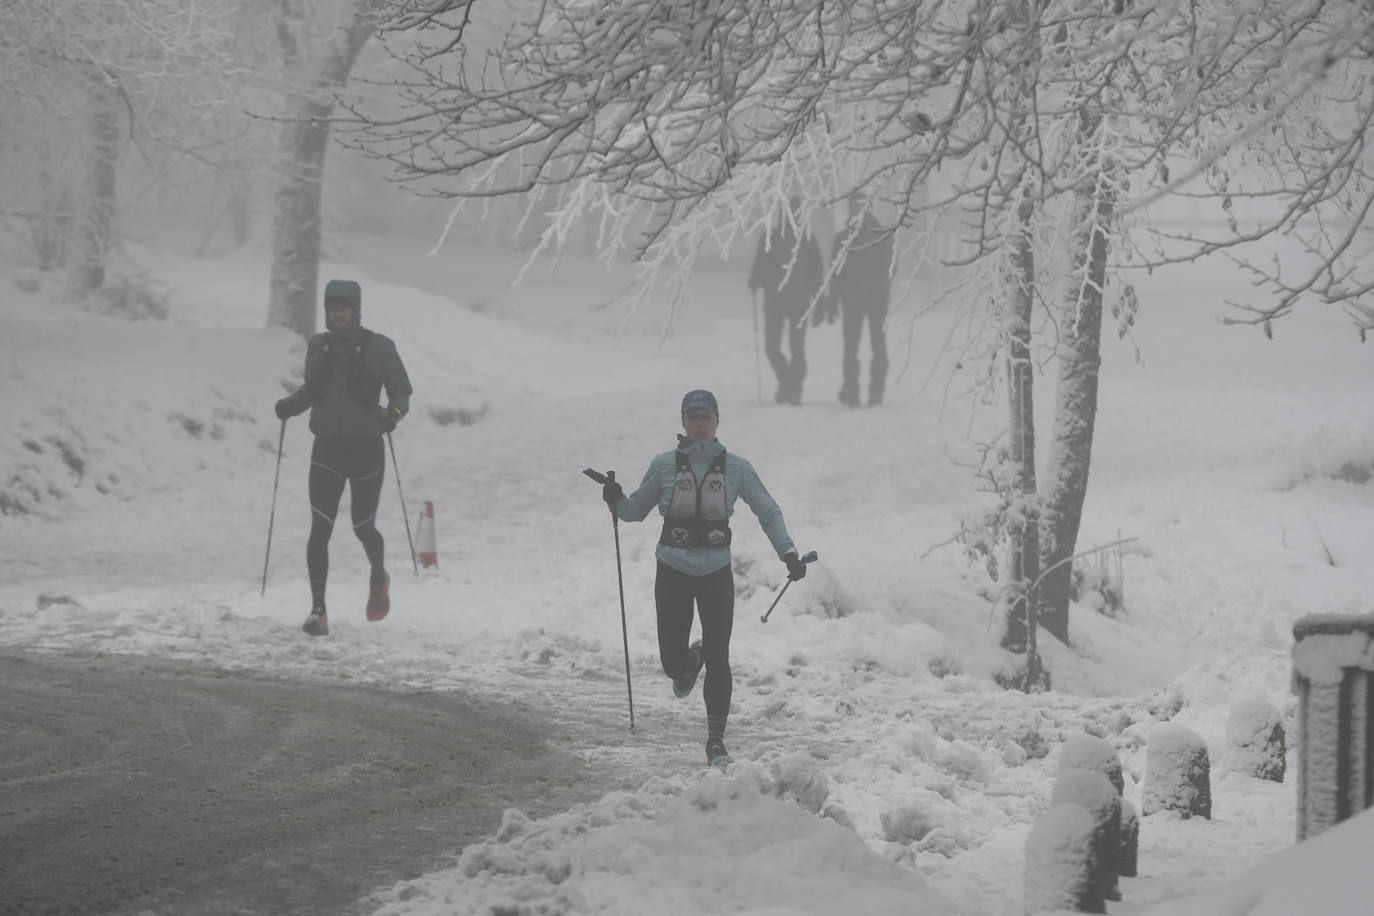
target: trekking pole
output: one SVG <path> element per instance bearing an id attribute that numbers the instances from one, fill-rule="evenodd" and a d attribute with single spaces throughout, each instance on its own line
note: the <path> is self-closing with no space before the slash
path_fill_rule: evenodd
<path id="1" fill-rule="evenodd" d="M 758 317 L 759 309 L 757 288 L 751 288 L 751 313 L 754 335 L 754 354 L 756 385 L 756 395 L 759 404 L 763 404 L 761 375 L 760 356 L 759 323 Z"/>
<path id="2" fill-rule="evenodd" d="M 630 659 L 628 649 L 628 635 L 620 548 L 618 536 L 618 518 L 613 507 L 609 507 L 612 517 L 621 614 L 627 689 L 627 696 L 629 709 L 630 729 L 633 733 L 635 728 L 630 670 Z M 614 481 L 614 471 L 608 471 L 604 476 L 589 467 L 582 472 L 596 483 L 603 485 Z"/>
<path id="3" fill-rule="evenodd" d="M 789 577 L 780 590 L 765 614 L 760 617 L 761 622 L 766 623 L 774 608 L 775 608 L 790 585 L 795 580 Z M 817 552 L 813 550 L 804 555 L 799 558 L 803 564 L 808 564 L 818 560 Z"/>
<path id="4" fill-rule="evenodd" d="M 275 514 L 275 505 L 277 498 L 285 431 L 286 427 L 286 420 L 282 418 L 277 457 L 276 468 L 270 514 L 261 591 L 260 597 L 265 597 L 265 589 L 267 580 L 268 564 L 270 557 L 270 546 Z"/>
<path id="5" fill-rule="evenodd" d="M 419 576 L 419 569 L 408 519 L 398 466 L 396 460 L 394 446 L 390 432 L 386 432 L 386 436 L 392 459 L 393 469 L 396 479 L 399 497 L 414 569 L 416 576 Z"/>

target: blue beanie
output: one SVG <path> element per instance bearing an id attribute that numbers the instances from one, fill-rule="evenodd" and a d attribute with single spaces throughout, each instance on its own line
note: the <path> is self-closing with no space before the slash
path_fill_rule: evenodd
<path id="1" fill-rule="evenodd" d="M 710 391 L 703 389 L 697 389 L 687 393 L 683 398 L 680 413 L 684 414 L 691 408 L 705 408 L 715 413 L 719 418 L 719 412 L 716 398 Z"/>

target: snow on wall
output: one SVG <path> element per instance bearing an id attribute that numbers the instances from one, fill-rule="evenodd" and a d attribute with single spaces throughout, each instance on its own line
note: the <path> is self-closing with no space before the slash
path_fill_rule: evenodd
<path id="1" fill-rule="evenodd" d="M 1293 648 L 1293 671 L 1295 679 L 1303 679 L 1314 685 L 1335 685 L 1340 683 L 1346 670 L 1354 668 L 1374 672 L 1374 638 L 1367 632 L 1355 631 L 1342 633 L 1324 632 L 1306 633 L 1299 627 L 1298 639 Z M 1305 623 L 1320 623 L 1322 618 L 1304 618 Z"/>
<path id="2" fill-rule="evenodd" d="M 1374 662 L 1374 616 L 1313 615 L 1300 620 L 1294 627 L 1296 641 L 1293 648 L 1293 687 L 1299 698 L 1299 760 L 1297 833 L 1300 840 L 1315 835 L 1371 805 L 1365 787 L 1374 759 L 1367 727 Z"/>

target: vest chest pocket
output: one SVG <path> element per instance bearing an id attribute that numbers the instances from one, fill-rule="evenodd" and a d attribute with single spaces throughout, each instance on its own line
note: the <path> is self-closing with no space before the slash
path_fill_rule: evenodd
<path id="1" fill-rule="evenodd" d="M 660 543 L 678 548 L 727 546 L 731 543 L 724 472 L 726 456 L 724 450 L 710 462 L 700 488 L 691 469 L 689 455 L 679 450 L 676 454 L 676 471 L 672 496 L 666 511 Z"/>

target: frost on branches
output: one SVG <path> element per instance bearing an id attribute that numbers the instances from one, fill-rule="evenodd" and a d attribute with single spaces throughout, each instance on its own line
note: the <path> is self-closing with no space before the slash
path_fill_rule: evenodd
<path id="1" fill-rule="evenodd" d="M 419 25 L 386 41 L 400 75 L 348 103 L 354 119 L 349 142 L 393 163 L 399 180 L 460 203 L 520 195 L 541 235 L 534 254 L 566 247 L 574 227 L 593 225 L 604 258 L 631 257 L 641 266 L 641 292 L 668 287 L 674 309 L 701 252 L 729 252 L 785 214 L 794 195 L 805 220 L 859 190 L 878 206 L 899 239 L 892 267 L 898 290 L 934 265 L 949 282 L 934 298 L 964 311 L 963 330 L 948 354 L 979 381 L 965 392 L 971 403 L 1006 397 L 1009 419 L 1005 468 L 991 473 L 998 497 L 990 516 L 965 524 L 1003 590 L 1011 588 L 1003 645 L 1032 652 L 1038 623 L 1067 643 L 1071 565 L 1087 492 L 1104 315 L 1125 338 L 1142 310 L 1131 275 L 1220 252 L 1255 274 L 1264 295 L 1232 312 L 1233 320 L 1268 325 L 1306 296 L 1343 303 L 1374 327 L 1360 229 L 1372 204 L 1364 137 L 1374 108 L 1374 9 L 1367 4 L 1292 5 L 1283 0 L 967 2 L 788 0 L 555 0 L 477 11 L 464 2 L 415 1 Z M 1058 367 L 1049 466 L 1034 467 L 1033 377 L 1051 363 Z M 1210 233 L 1151 224 L 1158 205 L 1189 199 L 1223 229 Z M 1298 263 L 1271 263 L 1249 253 L 1254 243 L 1283 235 L 1296 239 L 1309 256 Z"/>

